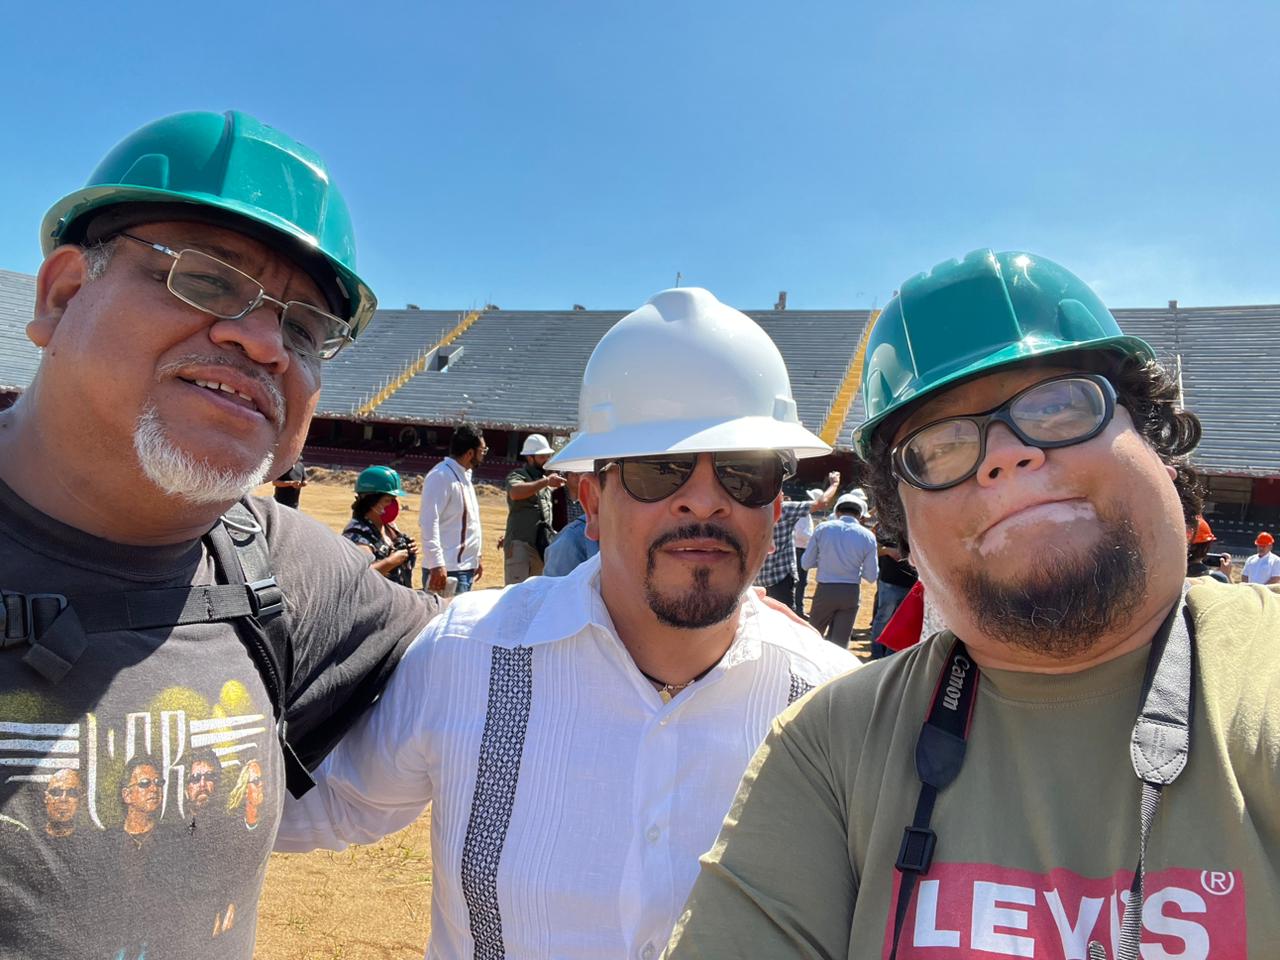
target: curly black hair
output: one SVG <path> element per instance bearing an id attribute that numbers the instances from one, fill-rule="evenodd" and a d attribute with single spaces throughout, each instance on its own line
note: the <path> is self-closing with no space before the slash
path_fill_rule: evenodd
<path id="1" fill-rule="evenodd" d="M 1181 408 L 1178 385 L 1175 377 L 1157 361 L 1126 358 L 1117 363 L 1108 363 L 1104 354 L 1071 354 L 1047 358 L 1055 363 L 1095 370 L 1106 376 L 1116 390 L 1118 403 L 1126 408 L 1137 429 L 1165 463 L 1176 469 L 1174 483 L 1181 501 L 1186 522 L 1192 524 L 1203 509 L 1204 489 L 1198 474 L 1188 459 L 1202 437 L 1202 427 L 1196 414 Z M 864 484 L 877 515 L 879 536 L 901 539 L 908 534 L 905 513 L 898 491 L 898 480 L 892 469 L 890 447 L 894 433 L 917 406 L 913 405 L 880 426 L 873 439 Z"/>

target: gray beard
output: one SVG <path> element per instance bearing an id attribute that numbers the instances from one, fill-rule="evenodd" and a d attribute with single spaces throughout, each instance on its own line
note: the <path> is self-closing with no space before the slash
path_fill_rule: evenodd
<path id="1" fill-rule="evenodd" d="M 237 500 L 264 482 L 272 466 L 274 454 L 269 454 L 255 468 L 238 471 L 217 468 L 179 448 L 168 435 L 154 405 L 148 405 L 138 418 L 133 438 L 135 452 L 146 477 L 162 491 L 195 504 L 225 503 Z"/>
<path id="2" fill-rule="evenodd" d="M 964 576 L 960 585 L 980 630 L 991 639 L 1054 658 L 1066 659 L 1088 651 L 1101 636 L 1129 623 L 1145 591 L 1148 571 L 1135 527 L 1126 519 L 1110 522 L 1102 539 L 1082 559 L 1053 552 L 1030 565 L 1022 581 L 1012 585 L 995 581 L 984 569 L 975 569 Z"/>

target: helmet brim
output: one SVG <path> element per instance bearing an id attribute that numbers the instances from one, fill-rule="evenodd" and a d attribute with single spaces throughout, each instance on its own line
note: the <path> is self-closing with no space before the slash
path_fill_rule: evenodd
<path id="1" fill-rule="evenodd" d="M 730 420 L 680 421 L 627 426 L 599 434 L 581 434 L 573 439 L 548 461 L 547 467 L 572 472 L 591 472 L 596 461 L 676 453 L 722 453 L 767 450 L 790 450 L 800 459 L 827 455 L 833 451 L 831 447 L 799 423 L 779 421 L 771 417 L 757 416 Z"/>

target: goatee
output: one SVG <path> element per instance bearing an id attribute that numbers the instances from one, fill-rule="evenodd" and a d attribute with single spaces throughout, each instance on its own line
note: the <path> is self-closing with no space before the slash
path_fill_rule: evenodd
<path id="1" fill-rule="evenodd" d="M 1088 651 L 1102 636 L 1124 626 L 1137 610 L 1146 587 L 1147 568 L 1137 531 L 1127 519 L 1107 522 L 1102 538 L 1081 558 L 1049 546 L 1041 558 L 1030 565 L 1018 583 L 997 582 L 987 571 L 978 568 L 965 575 L 960 583 L 980 630 L 991 639 L 1062 660 Z"/>

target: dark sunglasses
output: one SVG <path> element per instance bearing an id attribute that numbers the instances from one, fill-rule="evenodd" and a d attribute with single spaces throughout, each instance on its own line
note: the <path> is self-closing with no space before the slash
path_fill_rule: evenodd
<path id="1" fill-rule="evenodd" d="M 788 451 L 711 453 L 714 473 L 721 486 L 730 497 L 743 506 L 754 508 L 765 506 L 777 497 L 785 480 L 795 474 L 796 458 Z M 699 454 L 664 455 L 630 458 L 597 463 L 595 472 L 599 475 L 616 466 L 623 488 L 633 499 L 648 503 L 659 502 L 676 493 L 689 479 L 695 471 Z"/>
<path id="2" fill-rule="evenodd" d="M 984 413 L 943 419 L 925 425 L 913 431 L 891 450 L 893 472 L 902 480 L 922 490 L 943 490 L 960 484 L 973 477 L 985 456 L 988 433 L 993 422 L 1005 425 L 1023 444 L 1043 449 L 1059 448 L 1085 442 L 1097 436 L 1113 418 L 1117 399 L 1114 387 L 1106 378 L 1096 374 L 1072 374 L 1045 380 L 1026 388 L 997 407 Z"/>
<path id="3" fill-rule="evenodd" d="M 54 799 L 60 799 L 65 797 L 78 798 L 80 795 L 80 788 L 67 788 L 51 787 L 46 790 L 46 795 Z"/>
<path id="4" fill-rule="evenodd" d="M 128 785 L 128 787 L 146 790 L 152 787 L 160 787 L 162 782 L 158 779 L 142 778 Z"/>
<path id="5" fill-rule="evenodd" d="M 218 783 L 218 775 L 211 772 L 202 772 L 200 773 L 193 773 L 188 776 L 188 783 L 194 783 L 205 782 Z"/>

